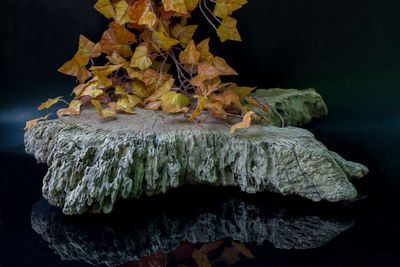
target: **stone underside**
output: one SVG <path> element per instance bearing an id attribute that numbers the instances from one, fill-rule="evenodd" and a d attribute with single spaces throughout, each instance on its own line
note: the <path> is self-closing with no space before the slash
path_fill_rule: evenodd
<path id="1" fill-rule="evenodd" d="M 138 115 L 127 115 L 119 114 L 116 119 L 101 120 L 95 110 L 83 110 L 80 116 L 66 117 L 55 120 L 40 122 L 29 128 L 25 135 L 26 152 L 35 156 L 38 162 L 47 163 L 49 168 L 43 182 L 43 196 L 53 205 L 62 207 L 65 214 L 99 213 L 110 213 L 117 199 L 136 199 L 144 195 L 149 196 L 164 193 L 171 189 L 190 184 L 207 184 L 217 186 L 235 186 L 248 193 L 269 191 L 289 195 L 295 194 L 316 201 L 326 200 L 333 202 L 357 198 L 357 191 L 349 179 L 362 177 L 368 172 L 367 168 L 357 163 L 347 161 L 337 154 L 330 151 L 307 130 L 292 127 L 282 128 L 271 126 L 255 125 L 248 129 L 238 130 L 234 136 L 229 133 L 229 124 L 235 123 L 212 119 L 200 125 L 189 121 L 182 115 L 164 115 L 158 112 L 138 110 Z"/>
<path id="2" fill-rule="evenodd" d="M 330 215 L 287 209 L 266 203 L 250 203 L 241 199 L 230 199 L 212 206 L 203 207 L 195 205 L 194 209 L 180 211 L 184 214 L 149 210 L 144 214 L 131 214 L 102 221 L 101 217 L 83 219 L 60 214 L 59 210 L 49 206 L 44 200 L 40 201 L 33 206 L 31 219 L 32 227 L 63 260 L 83 260 L 93 265 L 105 264 L 109 266 L 118 266 L 145 256 L 150 256 L 160 251 L 168 253 L 177 249 L 184 239 L 194 244 L 207 243 L 228 238 L 243 243 L 254 243 L 258 245 L 266 244 L 268 250 L 271 245 L 280 249 L 297 249 L 302 250 L 320 247 L 324 245 L 354 224 L 354 216 L 340 215 Z"/>

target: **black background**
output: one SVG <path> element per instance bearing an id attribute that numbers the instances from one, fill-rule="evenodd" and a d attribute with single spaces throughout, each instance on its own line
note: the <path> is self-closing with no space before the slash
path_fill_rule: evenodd
<path id="1" fill-rule="evenodd" d="M 251 0 L 244 8 L 234 14 L 238 21 L 238 27 L 244 41 L 220 43 L 211 26 L 196 12 L 192 21 L 201 25 L 194 38 L 198 42 L 208 36 L 212 36 L 211 51 L 225 58 L 241 75 L 230 79 L 241 84 L 263 88 L 315 88 L 321 93 L 329 108 L 329 116 L 307 127 L 332 150 L 339 152 L 348 159 L 366 164 L 371 170 L 371 174 L 361 183 L 367 190 L 370 197 L 359 206 L 362 220 L 328 250 L 335 254 L 343 245 L 347 249 L 339 252 L 344 262 L 338 261 L 337 265 L 364 263 L 374 265 L 379 262 L 388 264 L 399 257 L 399 227 L 398 208 L 400 149 L 400 56 L 400 2 L 395 0 L 309 1 L 284 0 L 274 1 Z M 24 155 L 23 142 L 23 129 L 25 121 L 47 114 L 38 112 L 35 108 L 47 99 L 62 95 L 67 97 L 76 84 L 73 78 L 55 71 L 75 54 L 78 44 L 79 34 L 83 34 L 94 42 L 99 40 L 108 23 L 106 19 L 92 8 L 95 0 L 2 0 L 1 42 L 2 70 L 0 113 L 0 150 L 2 175 L 0 179 L 0 265 L 48 265 L 59 264 L 59 260 L 30 229 L 29 218 L 32 204 L 40 198 L 41 180 L 46 170 L 45 166 L 36 166 L 33 158 Z M 312 264 L 312 260 L 307 260 L 304 264 Z"/>

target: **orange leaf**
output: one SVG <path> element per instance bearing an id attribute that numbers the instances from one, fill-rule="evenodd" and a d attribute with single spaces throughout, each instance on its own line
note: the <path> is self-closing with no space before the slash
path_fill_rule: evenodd
<path id="1" fill-rule="evenodd" d="M 269 112 L 269 109 L 266 107 L 264 107 L 260 105 L 251 97 L 247 98 L 246 97 L 247 102 L 253 106 L 258 108 L 264 111 L 265 112 Z"/>
<path id="2" fill-rule="evenodd" d="M 82 104 L 83 103 L 79 100 L 72 100 L 68 108 L 61 109 L 57 111 L 57 116 L 60 117 L 64 116 L 65 115 L 79 115 L 80 113 L 80 108 Z"/>
<path id="3" fill-rule="evenodd" d="M 158 19 L 156 14 L 153 12 L 154 8 L 151 2 L 146 0 L 140 0 L 136 2 L 135 1 L 134 5 L 130 6 L 128 10 L 128 13 L 132 23 L 135 23 L 139 25 L 144 25 L 150 29 L 154 29 L 158 23 Z"/>
<path id="4" fill-rule="evenodd" d="M 201 52 L 200 53 L 199 63 L 200 62 L 206 62 L 211 61 L 211 60 L 213 57 L 209 50 L 209 42 L 210 38 L 208 38 L 200 42 L 196 47 L 197 51 Z"/>
<path id="5" fill-rule="evenodd" d="M 234 241 L 232 241 L 232 244 L 234 248 L 240 252 L 249 259 L 252 259 L 256 257 L 243 245 Z"/>
<path id="6" fill-rule="evenodd" d="M 218 27 L 217 32 L 220 38 L 221 42 L 225 42 L 226 40 L 241 41 L 242 41 L 241 37 L 236 27 L 237 23 L 237 20 L 228 16 L 224 18 L 220 26 Z"/>
<path id="7" fill-rule="evenodd" d="M 165 11 L 174 11 L 182 15 L 187 13 L 188 12 L 184 0 L 162 0 L 162 1 Z"/>
<path id="8" fill-rule="evenodd" d="M 125 58 L 132 56 L 132 51 L 129 45 L 132 42 L 136 42 L 136 36 L 124 27 L 117 23 L 113 22 L 109 24 L 109 29 L 104 32 L 101 40 L 100 44 L 102 51 L 108 55 L 112 55 L 116 51 L 120 55 Z"/>
<path id="9" fill-rule="evenodd" d="M 41 104 L 38 108 L 38 110 L 41 110 L 45 108 L 49 108 L 55 104 L 59 102 L 59 100 L 63 97 L 61 96 L 58 97 L 53 99 L 49 99 L 45 102 Z"/>
<path id="10" fill-rule="evenodd" d="M 93 99 L 91 102 L 95 107 L 98 113 L 102 118 L 114 116 L 116 115 L 116 112 L 114 108 L 108 109 L 103 109 L 99 101 Z"/>
<path id="11" fill-rule="evenodd" d="M 196 263 L 198 267 L 211 267 L 211 263 L 210 263 L 206 254 L 201 251 L 197 249 L 196 248 L 193 252 L 192 256 Z"/>
<path id="12" fill-rule="evenodd" d="M 196 48 L 195 44 L 193 40 L 190 40 L 190 41 L 184 51 L 182 51 L 179 55 L 179 59 L 182 65 L 183 64 L 198 64 L 199 59 L 200 55 L 200 52 L 197 51 Z"/>
<path id="13" fill-rule="evenodd" d="M 249 128 L 251 124 L 251 116 L 255 114 L 253 111 L 249 111 L 244 115 L 243 120 L 243 121 L 236 124 L 231 127 L 230 133 L 232 134 L 238 129 L 245 128 Z"/>
<path id="14" fill-rule="evenodd" d="M 193 36 L 195 32 L 198 27 L 197 25 L 193 25 L 185 26 L 181 24 L 177 24 L 173 27 L 172 32 L 172 34 L 174 38 L 179 40 L 181 43 L 182 47 L 186 47 L 190 40 L 192 40 Z"/>
<path id="15" fill-rule="evenodd" d="M 224 59 L 220 57 L 216 56 L 217 57 L 213 57 L 212 62 L 213 66 L 222 74 L 220 75 L 238 75 L 238 73 L 226 63 L 225 59 Z"/>
<path id="16" fill-rule="evenodd" d="M 201 85 L 205 80 L 209 80 L 213 79 L 217 77 L 221 74 L 210 62 L 203 62 L 198 64 L 198 76 L 194 77 L 191 81 L 190 83 L 195 86 L 201 86 Z"/>
<path id="17" fill-rule="evenodd" d="M 160 86 L 153 94 L 148 97 L 145 101 L 146 102 L 154 101 L 158 99 L 163 95 L 170 91 L 172 87 L 175 80 L 172 78 L 170 78 L 170 79 Z"/>
<path id="18" fill-rule="evenodd" d="M 60 72 L 68 75 L 77 77 L 77 78 L 80 82 L 84 82 L 85 81 L 93 75 L 87 70 L 85 66 L 87 65 L 89 61 L 89 57 L 83 56 L 82 56 L 77 53 L 71 60 L 67 62 L 60 68 L 57 70 Z"/>
<path id="19" fill-rule="evenodd" d="M 50 115 L 49 113 L 47 116 L 36 119 L 31 120 L 27 122 L 26 121 L 26 125 L 24 129 L 25 130 L 26 130 L 39 121 L 44 120 L 46 120 Z"/>

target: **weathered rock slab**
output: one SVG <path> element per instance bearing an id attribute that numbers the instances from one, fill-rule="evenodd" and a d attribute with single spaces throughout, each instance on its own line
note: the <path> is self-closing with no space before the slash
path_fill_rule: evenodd
<path id="1" fill-rule="evenodd" d="M 309 123 L 314 119 L 322 118 L 328 115 L 328 109 L 320 94 L 317 93 L 315 89 L 312 88 L 303 90 L 293 89 L 284 89 L 274 88 L 272 89 L 260 89 L 250 95 L 250 96 L 262 102 L 259 104 L 267 103 L 279 113 L 285 121 L 285 125 L 292 126 L 301 126 Z M 257 113 L 269 119 L 276 126 L 281 126 L 281 120 L 277 114 L 273 112 L 266 113 L 259 109 L 248 105 L 248 107 Z"/>
<path id="2" fill-rule="evenodd" d="M 295 194 L 316 201 L 326 200 L 333 202 L 357 198 L 357 191 L 349 180 L 355 177 L 360 178 L 368 172 L 367 168 L 357 163 L 347 161 L 337 154 L 330 151 L 307 130 L 292 127 L 282 128 L 271 126 L 255 125 L 248 129 L 240 130 L 234 135 L 229 134 L 229 125 L 217 119 L 212 119 L 202 124 L 196 124 L 189 121 L 182 115 L 164 115 L 158 112 L 139 110 L 137 116 L 119 114 L 116 119 L 104 120 L 100 119 L 94 110 L 84 110 L 80 116 L 40 122 L 29 128 L 25 135 L 26 152 L 35 156 L 38 162 L 47 163 L 49 168 L 43 182 L 43 196 L 53 205 L 62 207 L 65 214 L 99 213 L 109 213 L 118 199 L 132 199 L 164 193 L 170 189 L 189 184 L 208 184 L 218 186 L 235 186 L 248 193 L 268 191 L 288 195 Z"/>

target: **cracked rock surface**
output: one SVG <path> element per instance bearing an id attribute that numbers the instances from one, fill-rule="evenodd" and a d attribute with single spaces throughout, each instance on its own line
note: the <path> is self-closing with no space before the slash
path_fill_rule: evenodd
<path id="1" fill-rule="evenodd" d="M 32 211 L 31 220 L 32 227 L 48 243 L 50 248 L 64 260 L 83 260 L 94 265 L 105 264 L 109 266 L 119 266 L 124 263 L 132 261 L 141 257 L 151 255 L 160 250 L 166 254 L 175 250 L 183 240 L 187 240 L 191 243 L 207 243 L 228 238 L 244 243 L 255 242 L 259 247 L 266 243 L 266 250 L 270 250 L 270 244 L 279 249 L 297 249 L 301 250 L 315 248 L 324 245 L 354 224 L 354 216 L 348 213 L 335 215 L 318 212 L 307 212 L 278 207 L 263 203 L 255 203 L 235 198 L 218 202 L 213 205 L 196 205 L 188 210 L 180 210 L 179 214 L 168 211 L 155 211 L 151 209 L 139 215 L 131 213 L 132 219 L 125 213 L 118 217 L 107 218 L 104 222 L 102 217 L 86 218 L 64 215 L 56 208 L 50 206 L 43 199 L 35 204 Z"/>
<path id="2" fill-rule="evenodd" d="M 101 120 L 95 110 L 87 109 L 79 116 L 68 117 L 36 123 L 25 132 L 25 145 L 27 153 L 34 155 L 38 162 L 47 163 L 49 169 L 43 181 L 43 196 L 53 205 L 62 207 L 65 214 L 99 213 L 110 213 L 116 201 L 120 199 L 132 199 L 164 193 L 171 189 L 190 184 L 207 184 L 217 186 L 235 186 L 248 193 L 268 191 L 289 195 L 295 194 L 316 201 L 326 200 L 332 202 L 357 198 L 357 192 L 350 179 L 363 177 L 369 170 L 360 164 L 345 160 L 337 154 L 330 151 L 307 130 L 292 127 L 282 128 L 271 126 L 255 125 L 248 129 L 238 130 L 234 136 L 229 133 L 229 126 L 217 119 L 212 119 L 202 124 L 196 124 L 189 121 L 182 115 L 164 115 L 158 112 L 139 110 L 137 115 L 128 115 L 118 114 L 117 119 Z"/>

